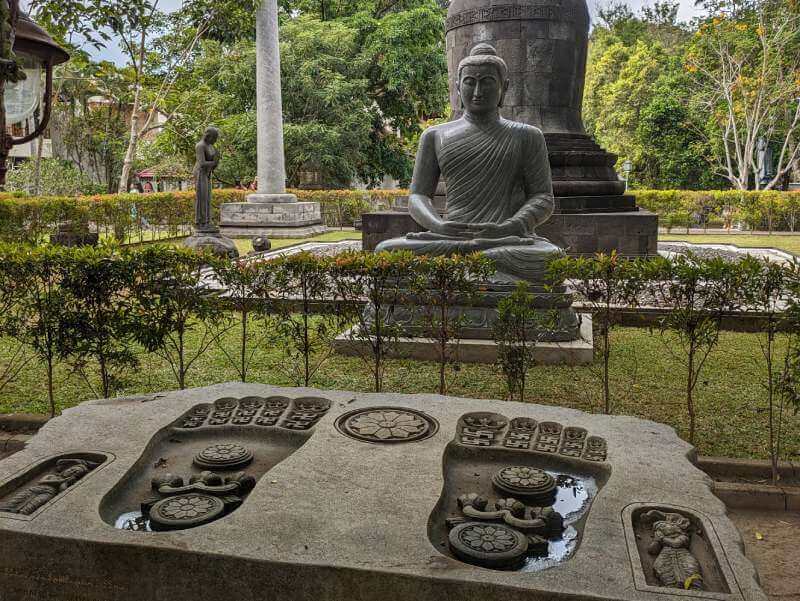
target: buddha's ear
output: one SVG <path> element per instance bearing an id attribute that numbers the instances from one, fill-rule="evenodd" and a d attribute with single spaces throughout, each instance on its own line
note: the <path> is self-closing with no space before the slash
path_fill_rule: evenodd
<path id="1" fill-rule="evenodd" d="M 464 109 L 464 104 L 461 90 L 460 81 L 456 83 L 457 87 L 457 91 L 459 107 L 458 106 L 459 111 Z"/>
<path id="2" fill-rule="evenodd" d="M 508 91 L 510 83 L 510 79 L 506 78 L 506 79 L 503 85 L 503 89 L 498 106 L 498 108 L 502 108 L 504 104 L 505 97 Z"/>

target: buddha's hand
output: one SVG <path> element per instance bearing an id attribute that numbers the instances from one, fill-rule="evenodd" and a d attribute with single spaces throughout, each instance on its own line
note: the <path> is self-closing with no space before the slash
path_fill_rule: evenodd
<path id="1" fill-rule="evenodd" d="M 441 221 L 430 228 L 432 232 L 446 236 L 460 238 L 469 238 L 473 237 L 470 228 L 470 224 L 453 221 Z"/>
<path id="2" fill-rule="evenodd" d="M 494 223 L 481 223 L 469 224 L 471 235 L 477 238 L 492 239 L 498 239 L 513 236 L 523 237 L 525 233 L 520 225 L 515 222 L 505 222 L 500 224 Z"/>

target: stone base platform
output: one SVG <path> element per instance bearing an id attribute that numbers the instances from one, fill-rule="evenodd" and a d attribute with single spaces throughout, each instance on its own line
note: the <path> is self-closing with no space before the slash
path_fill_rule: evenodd
<path id="1" fill-rule="evenodd" d="M 696 451 L 667 426 L 624 416 L 595 415 L 553 406 L 427 395 L 374 394 L 230 383 L 204 388 L 85 403 L 48 422 L 24 449 L 0 463 L 0 599 L 50 601 L 229 601 L 233 599 L 297 601 L 509 601 L 766 601 L 753 566 L 743 553 L 741 536 L 710 488 L 710 479 L 689 461 Z M 681 580 L 674 589 L 655 577 L 659 564 Z M 143 511 L 160 527 L 146 532 Z"/>
<path id="2" fill-rule="evenodd" d="M 266 237 L 270 239 L 287 239 L 308 238 L 317 236 L 325 233 L 329 230 L 325 225 L 316 225 L 300 227 L 227 227 L 222 228 L 226 235 L 232 238 L 237 239 L 252 238 L 258 236 Z"/>
<path id="3" fill-rule="evenodd" d="M 590 314 L 581 314 L 580 339 L 564 342 L 544 342 L 537 344 L 534 353 L 536 363 L 542 365 L 569 365 L 573 366 L 590 364 L 594 357 L 592 322 Z M 438 350 L 434 340 L 427 338 L 400 338 L 393 346 L 393 352 L 389 355 L 395 358 L 438 361 Z M 458 361 L 466 363 L 494 364 L 497 360 L 497 345 L 493 340 L 479 339 L 462 339 L 458 346 Z M 337 353 L 349 356 L 368 356 L 371 352 L 369 346 L 364 342 L 351 339 L 348 331 L 335 338 L 334 347 Z"/>
<path id="4" fill-rule="evenodd" d="M 610 253 L 613 249 L 625 257 L 651 256 L 657 254 L 658 228 L 658 215 L 645 210 L 615 212 L 611 207 L 599 212 L 556 213 L 544 224 L 537 228 L 536 233 L 565 249 L 571 255 L 590 255 L 600 252 Z M 384 212 L 364 213 L 362 224 L 362 241 L 364 250 L 374 250 L 381 241 L 403 236 L 410 232 L 424 231 L 407 212 Z M 590 201 L 596 197 L 579 197 L 568 207 L 593 206 Z M 626 205 L 632 203 L 631 196 L 619 196 L 619 205 Z"/>
<path id="5" fill-rule="evenodd" d="M 264 200 L 257 202 L 235 203 L 223 204 L 221 210 L 220 227 L 223 234 L 235 238 L 247 238 L 257 236 L 265 236 L 273 238 L 301 238 L 314 236 L 326 232 L 327 228 L 323 225 L 320 204 L 313 202 L 270 202 Z"/>
<path id="6" fill-rule="evenodd" d="M 604 212 L 556 213 L 545 223 L 537 228 L 536 232 L 562 248 L 570 255 L 592 255 L 598 252 L 609 253 L 614 250 L 621 256 L 628 257 L 655 256 L 658 251 L 658 215 L 647 210 L 620 212 Z"/>

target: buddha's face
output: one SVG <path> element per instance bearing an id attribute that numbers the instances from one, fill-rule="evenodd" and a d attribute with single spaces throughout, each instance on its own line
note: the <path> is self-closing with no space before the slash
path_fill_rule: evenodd
<path id="1" fill-rule="evenodd" d="M 468 65 L 463 68 L 459 85 L 459 90 L 463 104 L 467 112 L 474 114 L 485 114 L 496 110 L 500 104 L 508 85 L 508 81 L 502 81 L 498 70 L 494 65 Z"/>

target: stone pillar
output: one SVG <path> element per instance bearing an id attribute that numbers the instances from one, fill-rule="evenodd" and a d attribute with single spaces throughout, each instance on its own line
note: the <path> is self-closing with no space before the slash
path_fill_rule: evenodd
<path id="1" fill-rule="evenodd" d="M 258 192 L 248 197 L 248 202 L 296 202 L 297 198 L 293 195 L 286 194 L 281 83 L 277 0 L 264 0 L 256 12 L 256 29 L 257 131 L 258 155 L 257 162 Z"/>
<path id="2" fill-rule="evenodd" d="M 257 163 L 258 189 L 256 193 L 248 195 L 246 203 L 230 203 L 222 206 L 220 226 L 223 232 L 232 237 L 303 238 L 323 233 L 326 229 L 322 222 L 320 203 L 298 202 L 296 195 L 286 193 L 285 181 L 286 177 L 284 151 L 278 17 L 277 0 L 263 0 L 256 14 L 257 90 Z"/>

